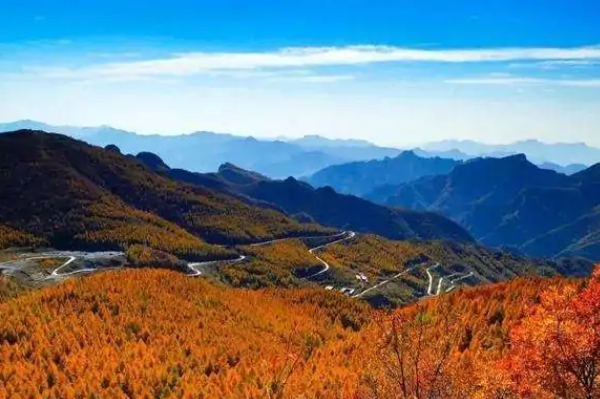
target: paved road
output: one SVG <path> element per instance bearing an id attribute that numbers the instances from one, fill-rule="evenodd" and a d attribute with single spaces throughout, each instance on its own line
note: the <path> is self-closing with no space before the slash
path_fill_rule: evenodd
<path id="1" fill-rule="evenodd" d="M 398 278 L 411 272 L 421 266 L 414 266 L 399 273 L 393 276 L 389 279 L 383 281 L 365 290 L 360 293 L 353 296 L 351 297 L 355 298 L 359 298 L 363 296 L 367 293 L 382 287 L 384 285 Z"/>
<path id="2" fill-rule="evenodd" d="M 68 255 L 70 252 L 64 252 L 59 256 L 55 257 L 61 257 L 68 256 L 68 260 L 64 264 L 52 271 L 52 273 L 46 278 L 47 280 L 65 278 L 74 275 L 87 273 L 91 273 L 98 270 L 95 268 L 89 268 L 79 269 L 66 273 L 61 273 L 60 271 L 68 266 L 73 262 L 79 258 L 84 260 L 103 259 L 107 258 L 124 256 L 124 253 L 120 252 L 99 252 L 95 253 L 85 252 L 75 252 L 77 255 Z"/>
<path id="3" fill-rule="evenodd" d="M 293 237 L 283 238 L 265 241 L 257 243 L 250 244 L 251 247 L 255 247 L 264 246 L 280 242 L 294 240 L 298 240 L 317 239 L 321 238 L 322 239 L 330 239 L 334 238 L 341 237 L 349 232 L 345 231 L 335 235 L 329 236 L 307 236 Z"/>
<path id="4" fill-rule="evenodd" d="M 309 252 L 312 255 L 323 265 L 323 269 L 318 272 L 306 277 L 306 279 L 310 279 L 318 276 L 326 272 L 330 269 L 330 265 L 318 256 L 314 254 L 315 251 L 323 249 L 335 244 L 349 240 L 355 237 L 356 233 L 352 231 L 345 231 L 331 238 L 347 236 L 320 246 L 310 249 Z"/>
<path id="5" fill-rule="evenodd" d="M 451 285 L 445 292 L 449 292 L 456 288 L 456 287 L 455 283 L 473 276 L 476 275 L 472 272 L 469 273 L 463 276 L 457 278 L 450 281 Z"/>
<path id="6" fill-rule="evenodd" d="M 437 285 L 437 292 L 433 295 L 433 277 L 430 271 L 441 266 L 440 263 L 436 263 L 436 264 L 426 269 L 429 281 L 427 292 L 427 294 L 420 299 L 424 299 L 430 296 L 438 296 L 442 292 L 443 282 L 446 279 L 463 274 L 461 273 L 454 273 L 448 276 L 440 278 Z M 393 276 L 389 279 L 383 281 L 357 294 L 352 296 L 352 298 L 359 298 L 372 291 L 378 289 L 392 281 L 400 277 L 409 273 L 422 266 L 423 265 L 418 265 L 405 270 Z M 472 272 L 463 276 L 450 280 L 451 287 L 444 292 L 449 292 L 453 289 L 456 288 L 455 283 L 474 275 L 474 273 Z"/>
<path id="7" fill-rule="evenodd" d="M 320 238 L 325 239 L 331 239 L 340 238 L 334 241 L 309 250 L 309 252 L 325 267 L 320 271 L 306 278 L 313 278 L 329 270 L 330 266 L 320 258 L 314 254 L 314 251 L 325 248 L 326 247 L 355 237 L 355 233 L 351 231 L 345 231 L 332 236 L 315 236 L 293 237 L 270 240 L 258 243 L 250 244 L 251 247 L 257 247 L 275 244 L 280 242 L 298 239 L 299 240 L 316 239 Z M 203 273 L 200 269 L 203 267 L 217 263 L 223 262 L 230 263 L 238 263 L 244 261 L 249 257 L 242 255 L 238 259 L 211 261 L 195 263 L 187 263 L 192 272 L 189 276 L 192 277 L 196 277 L 202 275 Z"/>
<path id="8" fill-rule="evenodd" d="M 436 263 L 436 264 L 426 269 L 426 273 L 428 277 L 429 282 L 428 285 L 427 293 L 428 295 L 432 295 L 433 281 L 433 277 L 430 271 L 440 266 L 440 263 Z"/>
<path id="9" fill-rule="evenodd" d="M 243 261 L 247 259 L 247 256 L 241 255 L 237 259 L 226 260 L 208 261 L 204 262 L 188 263 L 188 267 L 191 269 L 192 273 L 187 275 L 190 277 L 196 277 L 201 275 L 204 273 L 200 269 L 203 267 L 214 264 L 223 262 L 224 263 L 238 263 Z"/>
<path id="10" fill-rule="evenodd" d="M 0 271 L 15 272 L 21 270 L 24 266 L 23 262 L 34 260 L 64 258 L 68 258 L 66 262 L 51 272 L 45 279 L 48 280 L 54 280 L 68 277 L 74 275 L 94 272 L 98 270 L 94 268 L 80 269 L 65 273 L 60 272 L 73 262 L 79 259 L 87 260 L 102 259 L 124 256 L 124 252 L 110 252 L 106 251 L 100 252 L 68 251 L 49 251 L 51 252 L 38 253 L 20 254 L 17 259 L 0 263 Z M 328 239 L 344 237 L 330 243 L 311 249 L 310 252 L 314 256 L 323 264 L 324 269 L 308 278 L 314 277 L 325 272 L 329 269 L 329 265 L 313 253 L 315 251 L 337 243 L 354 237 L 355 233 L 346 231 L 332 236 L 318 236 L 294 237 L 271 240 L 253 244 L 250 246 L 260 246 L 272 244 L 283 241 L 297 239 L 307 239 L 326 238 Z M 189 276 L 193 277 L 203 275 L 201 268 L 218 262 L 237 263 L 247 260 L 247 256 L 241 255 L 237 259 L 189 263 L 187 264 L 191 272 Z"/>
<path id="11" fill-rule="evenodd" d="M 0 269 L 6 271 L 13 273 L 22 270 L 26 265 L 23 263 L 33 260 L 51 259 L 68 258 L 63 264 L 52 271 L 49 275 L 45 277 L 41 273 L 39 280 L 55 280 L 68 277 L 77 274 L 90 273 L 98 270 L 94 268 L 88 268 L 75 270 L 67 273 L 60 272 L 78 259 L 89 260 L 103 259 L 124 256 L 123 252 L 94 252 L 72 251 L 52 251 L 41 253 L 28 253 L 22 254 L 16 259 L 0 263 Z"/>

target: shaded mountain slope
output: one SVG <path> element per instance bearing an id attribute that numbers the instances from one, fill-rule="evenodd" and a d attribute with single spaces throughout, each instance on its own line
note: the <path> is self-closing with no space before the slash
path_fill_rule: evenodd
<path id="1" fill-rule="evenodd" d="M 386 158 L 382 160 L 374 160 L 366 162 L 357 162 L 340 165 L 331 166 L 320 171 L 311 176 L 308 180 L 310 184 L 316 187 L 330 186 L 340 193 L 362 196 L 379 186 L 386 185 L 395 185 L 417 179 L 424 176 L 436 175 L 449 173 L 459 162 L 449 159 L 420 157 L 412 151 L 406 151 L 394 158 Z"/>
<path id="2" fill-rule="evenodd" d="M 247 195 L 275 204 L 292 214 L 301 213 L 306 213 L 322 224 L 364 232 L 370 232 L 392 238 L 420 238 L 424 239 L 439 238 L 462 240 L 469 240 L 468 234 L 455 224 L 440 216 L 428 213 L 419 213 L 397 209 L 392 209 L 379 206 L 357 197 L 339 194 L 330 188 L 315 189 L 306 183 L 300 182 L 292 178 L 288 178 L 284 181 L 268 182 L 261 182 L 243 190 Z"/>
<path id="3" fill-rule="evenodd" d="M 540 255 L 546 254 L 550 250 L 554 256 L 577 256 L 586 257 L 592 259 L 600 259 L 600 207 L 596 207 L 591 211 L 575 219 L 571 222 L 549 231 L 528 241 L 524 245 L 524 250 L 531 254 Z"/>
<path id="4" fill-rule="evenodd" d="M 316 189 L 308 184 L 291 178 L 282 181 L 260 180 L 252 184 L 236 188 L 241 192 L 248 196 L 265 202 L 274 204 L 292 215 L 307 215 L 319 223 L 324 225 L 361 232 L 369 232 L 390 238 L 403 239 L 411 238 L 430 239 L 436 238 L 463 241 L 471 241 L 471 237 L 461 228 L 449 220 L 436 214 L 383 207 L 354 196 L 340 194 L 328 187 Z M 227 180 L 220 172 L 222 179 Z"/>
<path id="5" fill-rule="evenodd" d="M 522 154 L 499 159 L 490 158 L 473 160 L 457 167 L 447 175 L 427 177 L 401 185 L 381 187 L 368 194 L 367 198 L 388 205 L 396 205 L 441 212 L 464 226 L 477 238 L 486 244 L 496 246 L 514 246 L 534 255 L 553 256 L 563 253 L 571 245 L 586 237 L 594 236 L 595 226 L 591 221 L 595 219 L 594 207 L 600 203 L 600 168 L 593 167 L 569 177 L 552 171 L 539 168 L 532 164 Z M 568 254 L 593 254 L 595 250 L 577 251 L 567 250 Z M 586 248 L 591 243 L 586 239 Z"/>
<path id="6" fill-rule="evenodd" d="M 444 239 L 462 241 L 473 241 L 468 233 L 455 223 L 437 214 L 424 212 L 416 212 L 400 209 L 394 209 L 378 205 L 354 196 L 340 194 L 328 187 L 316 189 L 307 183 L 295 179 L 291 177 L 285 180 L 272 180 L 254 172 L 250 172 L 231 164 L 223 164 L 217 173 L 201 174 L 181 170 L 167 173 L 171 178 L 202 186 L 206 184 L 220 184 L 221 188 L 241 196 L 248 201 L 265 206 L 270 204 L 301 220 L 313 220 L 320 224 L 337 228 L 377 234 L 394 239 Z"/>

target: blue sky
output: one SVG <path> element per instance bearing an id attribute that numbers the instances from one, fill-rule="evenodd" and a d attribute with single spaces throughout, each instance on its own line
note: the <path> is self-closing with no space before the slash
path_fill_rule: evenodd
<path id="1" fill-rule="evenodd" d="M 36 119 L 51 123 L 86 125 L 108 124 L 147 133 L 180 133 L 204 129 L 270 137 L 318 134 L 330 137 L 364 138 L 387 145 L 412 145 L 446 138 L 473 139 L 488 142 L 504 142 L 535 137 L 547 141 L 583 141 L 600 146 L 600 27 L 600 3 L 591 0 L 391 1 L 326 0 L 284 1 L 125 1 L 105 0 L 92 5 L 72 0 L 0 0 L 0 121 Z"/>

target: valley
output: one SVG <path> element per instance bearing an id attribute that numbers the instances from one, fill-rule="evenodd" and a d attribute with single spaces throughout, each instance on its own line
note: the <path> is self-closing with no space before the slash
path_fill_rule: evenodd
<path id="1" fill-rule="evenodd" d="M 320 286 L 329 290 L 341 291 L 352 297 L 365 300 L 376 306 L 396 306 L 456 289 L 456 284 L 469 285 L 498 282 L 526 275 L 587 275 L 594 264 L 583 259 L 535 260 L 501 250 L 487 249 L 476 243 L 458 224 L 432 213 L 387 208 L 350 195 L 341 195 L 330 189 L 315 189 L 305 183 L 290 179 L 280 182 L 226 163 L 216 173 L 202 174 L 171 168 L 153 153 L 141 153 L 136 157 L 124 155 L 114 146 L 101 149 L 61 136 L 42 132 L 22 131 L 0 135 L 0 147 L 10 150 L 3 167 L 18 164 L 20 168 L 4 175 L 2 183 L 14 190 L 6 192 L 0 204 L 0 237 L 4 246 L 42 246 L 87 251 L 73 253 L 62 250 L 47 254 L 21 254 L 21 259 L 0 264 L 5 273 L 17 274 L 28 281 L 60 279 L 101 270 L 113 257 L 120 266 L 171 268 L 195 277 L 203 276 L 234 287 L 248 288 Z M 29 264 L 44 257 L 57 263 L 55 269 L 41 270 Z M 31 208 L 28 202 L 12 205 L 17 197 L 32 198 Z M 31 157 L 34 152 L 44 155 L 42 164 Z M 420 162 L 415 154 L 407 154 L 403 159 Z M 60 220 L 53 213 L 56 208 L 66 212 Z M 57 190 L 69 194 L 65 197 L 53 195 Z"/>

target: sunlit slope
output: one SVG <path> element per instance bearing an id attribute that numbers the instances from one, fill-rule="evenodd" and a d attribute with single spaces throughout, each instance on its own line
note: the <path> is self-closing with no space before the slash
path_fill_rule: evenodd
<path id="1" fill-rule="evenodd" d="M 0 199 L 0 223 L 46 239 L 50 245 L 63 248 L 79 247 L 92 249 L 107 248 L 122 248 L 133 243 L 145 243 L 180 256 L 198 258 L 224 255 L 221 249 L 206 244 L 226 244 L 250 242 L 272 238 L 323 232 L 324 228 L 314 225 L 300 224 L 279 212 L 253 207 L 224 194 L 175 182 L 156 174 L 131 157 L 126 157 L 117 152 L 94 147 L 60 135 L 29 131 L 0 134 L 0 151 L 3 155 L 0 161 L 0 185 L 3 189 Z"/>

